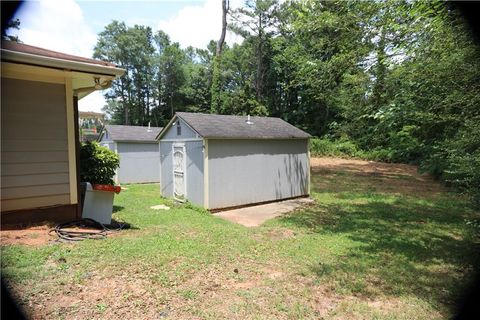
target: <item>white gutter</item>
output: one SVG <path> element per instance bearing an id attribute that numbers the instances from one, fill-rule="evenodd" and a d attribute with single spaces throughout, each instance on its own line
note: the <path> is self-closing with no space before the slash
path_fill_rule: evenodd
<path id="1" fill-rule="evenodd" d="M 1 49 L 2 55 L 1 59 L 12 62 L 23 63 L 54 68 L 59 69 L 83 72 L 114 76 L 117 77 L 121 76 L 125 73 L 124 69 L 114 67 L 104 66 L 96 64 L 62 59 L 37 55 L 26 53 L 3 49 Z"/>

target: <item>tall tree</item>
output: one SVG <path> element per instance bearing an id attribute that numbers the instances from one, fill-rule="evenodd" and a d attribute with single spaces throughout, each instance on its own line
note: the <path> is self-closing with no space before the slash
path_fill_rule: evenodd
<path id="1" fill-rule="evenodd" d="M 105 106 L 107 114 L 113 115 L 114 121 L 129 125 L 129 124 L 142 125 L 147 124 L 151 105 L 152 92 L 149 84 L 153 76 L 151 56 L 154 51 L 152 44 L 152 32 L 150 28 L 142 26 L 127 27 L 124 22 L 113 21 L 99 34 L 99 38 L 94 50 L 94 57 L 98 59 L 107 60 L 115 63 L 120 67 L 126 70 L 125 75 L 115 80 L 112 85 L 112 89 L 105 94 L 107 101 L 112 101 Z M 123 115 L 119 117 L 119 107 Z"/>
<path id="2" fill-rule="evenodd" d="M 227 14 L 229 9 L 228 0 L 222 0 L 222 24 L 221 35 L 217 43 L 215 57 L 213 61 L 213 74 L 211 90 L 211 113 L 217 113 L 220 111 L 221 99 L 220 100 L 221 82 L 220 75 L 221 71 L 220 68 L 222 51 L 225 40 L 227 25 Z"/>

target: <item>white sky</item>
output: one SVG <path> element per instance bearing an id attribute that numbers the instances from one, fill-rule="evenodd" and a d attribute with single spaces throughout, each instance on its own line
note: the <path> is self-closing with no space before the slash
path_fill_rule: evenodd
<path id="1" fill-rule="evenodd" d="M 20 31 L 11 33 L 17 34 L 22 42 L 48 49 L 81 56 L 91 57 L 97 40 L 97 34 L 102 31 L 105 26 L 113 20 L 125 21 L 128 25 L 139 24 L 151 26 L 153 31 L 162 30 L 169 34 L 172 40 L 180 43 L 184 48 L 190 45 L 199 48 L 205 48 L 210 40 L 218 40 L 221 30 L 221 0 L 165 1 L 85 1 L 63 0 L 41 0 L 27 2 L 17 15 L 21 22 Z M 97 91 L 79 101 L 79 109 L 83 111 L 91 111 L 100 112 L 105 103 L 102 93 Z M 226 43 L 240 42 L 241 38 L 229 33 L 226 39 Z M 243 0 L 230 0 L 232 9 L 242 5 Z"/>

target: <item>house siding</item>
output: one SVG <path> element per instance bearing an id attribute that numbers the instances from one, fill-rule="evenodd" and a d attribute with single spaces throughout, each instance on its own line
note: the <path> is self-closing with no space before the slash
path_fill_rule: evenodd
<path id="1" fill-rule="evenodd" d="M 2 96 L 1 123 L 1 143 L 2 147 L 1 158 L 1 200 L 2 212 L 47 206 L 70 204 L 70 195 L 66 103 L 65 86 L 61 84 L 46 83 L 6 78 L 2 78 L 1 88 Z"/>
<path id="2" fill-rule="evenodd" d="M 158 143 L 137 143 L 117 142 L 117 151 L 120 158 L 120 166 L 117 171 L 117 178 L 119 183 L 154 183 L 160 181 L 160 168 L 159 145 Z"/>
<path id="3" fill-rule="evenodd" d="M 208 139 L 208 163 L 209 209 L 221 208 L 277 200 L 304 195 L 308 195 L 309 174 L 308 143 L 308 139 L 294 140 L 216 140 Z"/>

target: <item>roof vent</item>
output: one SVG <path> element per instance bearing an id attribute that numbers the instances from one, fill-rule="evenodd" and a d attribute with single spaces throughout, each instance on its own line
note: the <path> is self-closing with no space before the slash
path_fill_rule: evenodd
<path id="1" fill-rule="evenodd" d="M 250 116 L 249 114 L 247 117 L 246 123 L 250 125 L 253 124 L 253 121 L 251 121 Z"/>
<path id="2" fill-rule="evenodd" d="M 152 132 L 150 125 L 150 121 L 148 124 L 148 127 L 147 132 Z"/>

